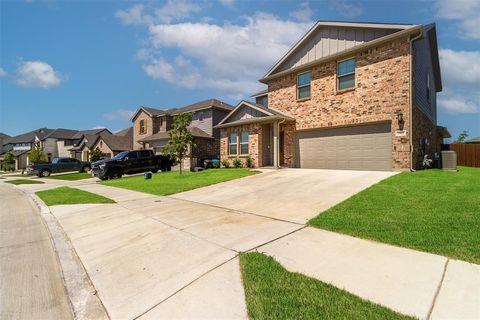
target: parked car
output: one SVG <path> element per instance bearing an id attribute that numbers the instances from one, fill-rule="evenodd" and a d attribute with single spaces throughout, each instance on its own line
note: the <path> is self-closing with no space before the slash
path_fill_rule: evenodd
<path id="1" fill-rule="evenodd" d="M 120 178 L 125 174 L 140 173 L 149 171 L 154 172 L 171 170 L 173 162 L 169 157 L 161 155 L 155 155 L 152 150 L 138 150 L 134 151 L 125 151 L 118 154 L 114 158 L 100 160 L 92 164 L 92 175 L 97 177 L 103 180 Z"/>
<path id="2" fill-rule="evenodd" d="M 90 162 L 85 161 L 81 161 L 77 159 L 73 158 L 53 158 L 52 163 L 36 164 L 32 164 L 27 167 L 27 174 L 32 174 L 36 175 L 40 177 L 47 177 L 54 173 L 69 172 L 71 171 L 86 172 L 90 171 L 92 166 Z"/>

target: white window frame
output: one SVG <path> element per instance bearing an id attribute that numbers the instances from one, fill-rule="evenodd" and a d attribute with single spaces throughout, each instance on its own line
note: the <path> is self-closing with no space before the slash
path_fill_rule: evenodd
<path id="1" fill-rule="evenodd" d="M 238 155 L 238 132 L 230 132 L 228 136 L 228 154 L 231 155 Z M 231 153 L 231 146 L 234 145 L 235 145 L 235 153 Z M 235 142 L 231 142 L 231 135 L 234 134 L 235 136 Z"/>
<path id="2" fill-rule="evenodd" d="M 354 57 L 350 57 L 339 61 L 337 61 L 337 74 L 336 72 L 337 80 L 337 90 L 340 91 L 354 89 L 356 86 L 356 58 Z M 355 66 L 353 72 L 347 73 L 340 76 L 339 73 L 339 64 L 341 63 L 352 59 L 354 60 Z M 354 77 L 354 83 L 352 87 L 351 87 L 340 89 L 340 78 L 341 78 L 352 75 L 353 73 Z"/>
<path id="3" fill-rule="evenodd" d="M 311 85 L 312 75 L 311 70 L 307 70 L 309 71 L 302 72 L 297 74 L 296 82 L 297 86 L 297 100 L 299 100 L 310 99 L 311 97 L 312 92 L 311 91 Z M 308 84 L 300 85 L 299 84 L 299 77 L 304 74 L 308 74 L 306 73 L 310 73 L 310 80 Z M 306 97 L 300 98 L 299 95 L 300 88 L 304 88 L 306 87 L 310 87 L 310 93 L 308 97 Z"/>
<path id="4" fill-rule="evenodd" d="M 239 145 L 240 151 L 240 155 L 248 155 L 249 153 L 249 132 L 247 131 L 241 131 L 240 136 L 240 141 Z M 246 133 L 247 137 L 247 138 L 246 142 L 242 142 L 242 137 L 243 133 Z M 246 145 L 247 147 L 247 153 L 242 153 L 242 145 Z"/>

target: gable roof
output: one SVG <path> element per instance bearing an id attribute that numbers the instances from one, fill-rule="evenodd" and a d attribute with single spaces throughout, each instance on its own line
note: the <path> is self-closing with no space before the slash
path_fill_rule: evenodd
<path id="1" fill-rule="evenodd" d="M 38 137 L 38 139 L 42 140 L 54 131 L 54 129 L 42 128 L 40 128 L 26 133 L 15 136 L 10 138 L 8 142 L 13 144 L 16 143 L 31 143 L 35 141 L 35 137 Z"/>
<path id="2" fill-rule="evenodd" d="M 177 114 L 181 112 L 190 112 L 209 108 L 211 107 L 221 109 L 228 111 L 231 111 L 234 107 L 231 105 L 216 99 L 207 99 L 209 100 L 205 100 L 183 107 L 179 108 L 175 110 L 171 113 L 172 115 Z"/>
<path id="3" fill-rule="evenodd" d="M 113 151 L 125 151 L 133 149 L 133 127 L 128 128 L 123 130 L 116 134 L 100 136 L 99 139 L 103 140 L 104 143 Z"/>
<path id="4" fill-rule="evenodd" d="M 393 40 L 421 30 L 422 25 L 406 24 L 380 23 L 346 22 L 333 21 L 318 21 L 313 26 L 263 77 L 259 82 L 267 83 L 267 81 L 278 76 L 301 70 L 310 68 L 314 65 L 322 63 L 329 60 L 336 59 L 342 56 L 348 55 L 354 52 L 364 50 L 369 47 L 378 45 L 384 42 Z M 321 28 L 326 26 L 331 27 L 365 28 L 366 28 L 391 30 L 390 34 L 371 40 L 320 58 L 314 60 L 296 67 L 285 70 L 279 70 L 280 66 L 291 57 L 310 40 L 313 36 L 317 34 Z"/>
<path id="5" fill-rule="evenodd" d="M 464 142 L 467 143 L 480 143 L 480 136 L 476 137 L 475 137 Z"/>
<path id="6" fill-rule="evenodd" d="M 182 112 L 191 112 L 209 108 L 216 108 L 228 111 L 232 110 L 234 107 L 231 105 L 219 100 L 215 99 L 209 99 L 201 101 L 179 108 L 159 109 L 147 107 L 140 107 L 134 114 L 131 119 L 131 121 L 135 121 L 136 118 L 141 111 L 145 112 L 151 117 L 156 117 L 166 115 L 174 115 L 178 114 Z"/>
<path id="7" fill-rule="evenodd" d="M 261 118 L 273 117 L 275 118 L 289 120 L 294 120 L 294 118 L 287 114 L 271 108 L 268 108 L 260 104 L 255 103 L 243 100 L 229 113 L 229 114 L 218 123 L 215 127 L 222 127 L 227 125 L 239 124 L 249 122 L 253 122 L 257 121 Z M 256 117 L 246 120 L 239 120 L 231 122 L 228 122 L 228 119 L 233 115 L 240 109 L 245 107 L 249 107 L 254 109 L 258 111 L 264 115 L 263 117 Z M 273 119 L 274 118 L 268 118 Z"/>
<path id="8" fill-rule="evenodd" d="M 85 135 L 89 135 L 108 134 L 112 134 L 112 133 L 109 129 L 105 128 L 98 128 L 96 129 L 81 130 L 79 131 L 71 138 L 74 139 L 80 139 Z"/>
<path id="9" fill-rule="evenodd" d="M 250 97 L 255 98 L 267 95 L 268 93 L 268 88 L 265 89 L 260 91 L 250 96 Z"/>
<path id="10" fill-rule="evenodd" d="M 1 132 L 0 133 L 0 139 L 10 138 L 11 136 L 8 135 Z"/>

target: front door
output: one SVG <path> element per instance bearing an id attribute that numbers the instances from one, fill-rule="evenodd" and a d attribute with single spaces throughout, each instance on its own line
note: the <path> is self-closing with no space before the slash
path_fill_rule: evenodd
<path id="1" fill-rule="evenodd" d="M 273 139 L 272 132 L 272 124 L 266 124 L 262 126 L 262 166 L 271 166 L 273 165 L 272 161 L 273 157 L 273 145 L 272 141 Z"/>

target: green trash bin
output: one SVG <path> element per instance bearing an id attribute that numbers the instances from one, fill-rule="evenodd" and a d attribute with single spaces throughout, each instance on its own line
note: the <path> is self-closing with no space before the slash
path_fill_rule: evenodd
<path id="1" fill-rule="evenodd" d="M 145 172 L 144 175 L 144 179 L 147 180 L 152 179 L 152 177 L 153 173 L 151 172 Z"/>

